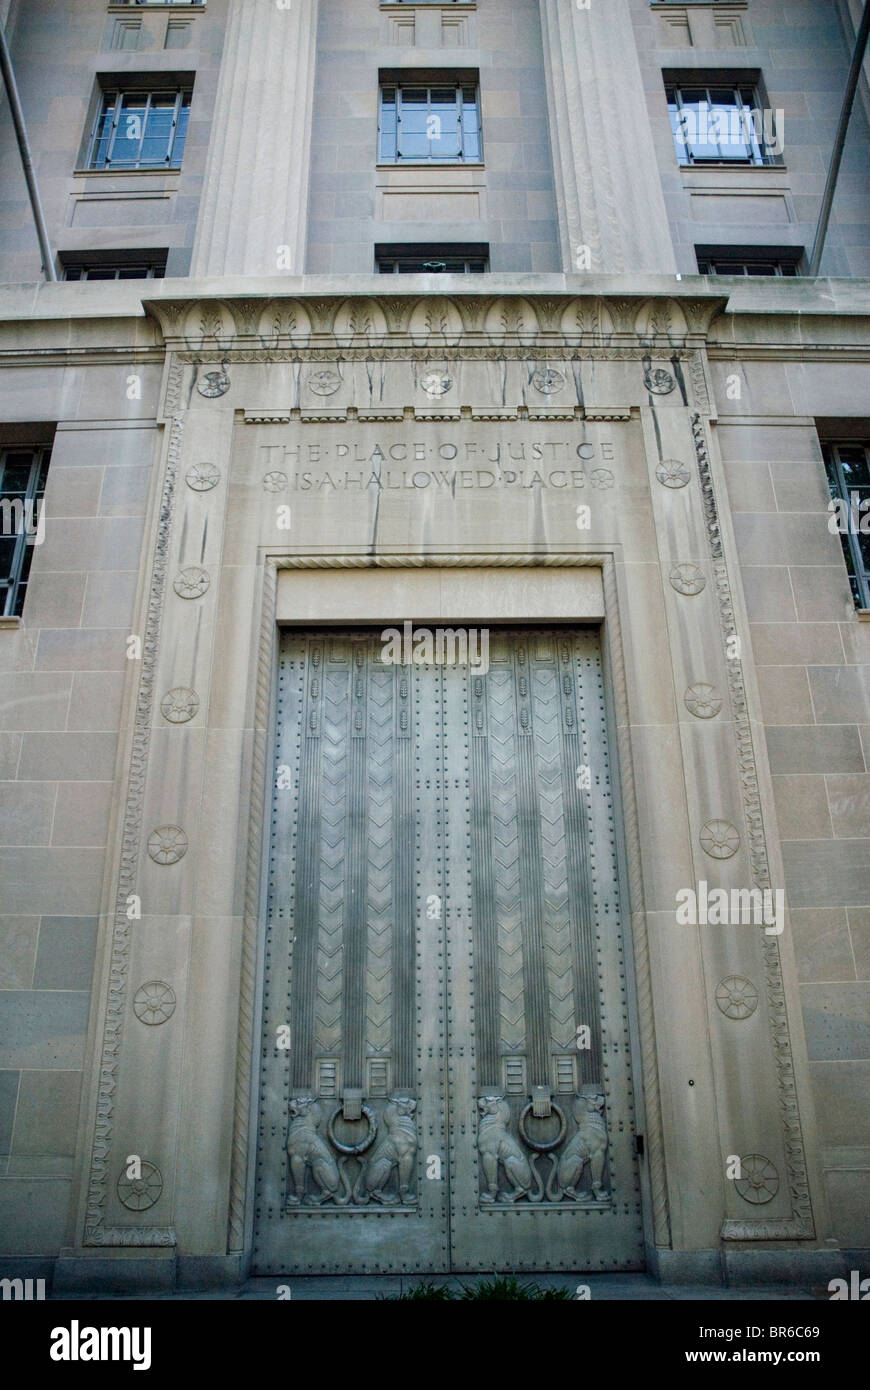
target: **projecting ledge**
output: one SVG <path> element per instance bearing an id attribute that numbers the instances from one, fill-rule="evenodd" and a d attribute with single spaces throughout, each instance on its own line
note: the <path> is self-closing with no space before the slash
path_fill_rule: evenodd
<path id="1" fill-rule="evenodd" d="M 399 624 L 411 618 L 414 623 L 444 623 L 530 621 L 556 623 L 600 622 L 604 616 L 604 599 L 601 569 L 593 566 L 561 569 L 515 568 L 434 568 L 421 569 L 322 569 L 285 569 L 279 573 L 276 617 L 279 623 L 313 625 L 355 623 Z"/>

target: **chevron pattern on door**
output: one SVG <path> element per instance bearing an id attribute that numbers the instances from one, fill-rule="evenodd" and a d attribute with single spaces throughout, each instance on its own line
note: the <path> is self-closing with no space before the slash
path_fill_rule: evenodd
<path id="1" fill-rule="evenodd" d="M 261 1273 L 641 1268 L 642 1251 L 615 828 L 609 777 L 604 691 L 598 636 L 585 630 L 492 630 L 488 665 L 387 664 L 376 631 L 286 632 L 281 641 L 264 988 L 257 1165 L 254 1270 Z"/>

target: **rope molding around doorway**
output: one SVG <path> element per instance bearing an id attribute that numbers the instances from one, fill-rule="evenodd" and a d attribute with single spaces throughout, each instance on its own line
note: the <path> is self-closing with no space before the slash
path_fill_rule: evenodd
<path id="1" fill-rule="evenodd" d="M 240 1001 L 228 1227 L 229 1254 L 243 1253 L 245 1247 L 252 1081 L 263 841 L 273 677 L 276 650 L 277 577 L 280 570 L 332 569 L 517 568 L 601 568 L 605 599 L 606 651 L 611 674 L 616 716 L 615 740 L 619 767 L 632 942 L 635 965 L 639 1039 L 655 1245 L 670 1246 L 670 1228 L 646 918 L 644 910 L 639 825 L 630 745 L 627 689 L 620 623 L 615 560 L 612 554 L 565 552 L 535 554 L 527 551 L 515 554 L 397 553 L 386 555 L 267 555 L 264 560 L 260 607 L 241 969 Z"/>

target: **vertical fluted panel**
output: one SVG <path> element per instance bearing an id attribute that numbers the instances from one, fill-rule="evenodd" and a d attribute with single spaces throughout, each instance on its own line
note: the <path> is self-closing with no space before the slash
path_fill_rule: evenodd
<path id="1" fill-rule="evenodd" d="M 555 179 L 565 271 L 577 270 L 577 247 L 587 246 L 591 254 L 590 272 L 612 274 L 634 271 L 675 273 L 676 265 L 634 35 L 627 0 L 609 0 L 585 10 L 559 0 L 542 0 L 541 10 Z"/>
<path id="2" fill-rule="evenodd" d="M 304 272 L 318 0 L 297 0 L 285 10 L 271 0 L 230 0 L 230 8 L 191 273 L 196 276 L 275 275 L 284 269 L 298 275 Z M 287 247 L 289 256 L 279 264 L 279 248 Z"/>

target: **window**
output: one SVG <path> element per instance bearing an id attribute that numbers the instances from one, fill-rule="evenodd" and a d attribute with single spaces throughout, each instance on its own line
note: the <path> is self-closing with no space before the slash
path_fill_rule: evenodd
<path id="1" fill-rule="evenodd" d="M 88 153 L 87 167 L 95 169 L 180 168 L 187 131 L 192 90 L 187 88 L 179 90 L 103 90 Z"/>
<path id="2" fill-rule="evenodd" d="M 94 280 L 119 280 L 161 278 L 165 275 L 167 252 L 140 252 L 136 258 L 123 253 L 115 257 L 93 253 L 75 253 L 71 256 L 61 253 L 62 278 L 67 281 Z"/>
<path id="3" fill-rule="evenodd" d="M 40 537 L 38 530 L 51 451 L 49 447 L 0 449 L 0 612 L 5 616 L 20 616 L 23 608 L 34 545 Z"/>
<path id="4" fill-rule="evenodd" d="M 476 82 L 444 82 L 428 85 L 383 83 L 380 95 L 379 158 L 383 163 L 444 163 L 480 162 L 482 155 L 478 89 Z"/>
<path id="5" fill-rule="evenodd" d="M 763 111 L 755 86 L 751 83 L 705 85 L 666 83 L 668 107 L 679 164 L 732 163 L 763 165 L 772 163 L 779 143 L 770 108 Z"/>
<path id="6" fill-rule="evenodd" d="M 822 445 L 832 499 L 842 499 L 844 506 L 839 509 L 840 524 L 839 529 L 847 569 L 854 598 L 859 607 L 870 610 L 870 443 L 860 442 Z M 833 528 L 833 514 L 829 525 Z"/>
<path id="7" fill-rule="evenodd" d="M 376 269 L 382 274 L 441 274 L 486 273 L 489 268 L 489 247 L 485 244 L 424 244 L 376 245 L 375 250 Z"/>
<path id="8" fill-rule="evenodd" d="M 798 275 L 802 253 L 799 249 L 781 251 L 771 248 L 758 247 L 752 248 L 732 248 L 719 251 L 696 247 L 699 274 L 708 275 L 767 276 L 779 276 L 794 277 Z"/>

